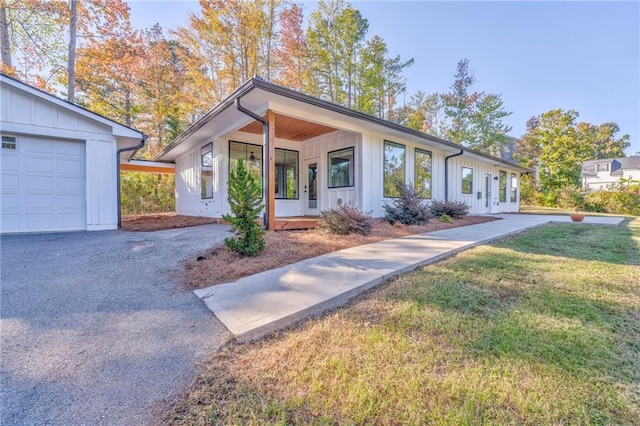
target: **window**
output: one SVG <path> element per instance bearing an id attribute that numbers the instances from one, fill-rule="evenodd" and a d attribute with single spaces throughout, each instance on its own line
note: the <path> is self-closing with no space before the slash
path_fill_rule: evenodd
<path id="1" fill-rule="evenodd" d="M 505 171 L 500 170 L 499 175 L 499 202 L 506 203 L 507 191 L 507 172 Z"/>
<path id="2" fill-rule="evenodd" d="M 512 173 L 511 175 L 510 202 L 515 203 L 517 202 L 517 197 L 518 179 L 516 175 L 517 174 Z"/>
<path id="3" fill-rule="evenodd" d="M 384 197 L 398 197 L 399 194 L 395 186 L 396 182 L 405 183 L 405 163 L 406 147 L 403 145 L 388 141 L 384 141 L 384 164 L 383 168 L 384 172 L 383 182 L 384 190 Z"/>
<path id="4" fill-rule="evenodd" d="M 256 145 L 233 141 L 229 141 L 229 171 L 234 170 L 237 166 L 238 160 L 242 158 L 248 171 L 250 171 L 262 184 L 263 170 L 263 164 L 262 159 L 263 147 L 260 145 Z"/>
<path id="5" fill-rule="evenodd" d="M 275 148 L 275 199 L 298 199 L 298 168 L 299 152 L 295 151 Z"/>
<path id="6" fill-rule="evenodd" d="M 347 187 L 354 186 L 354 148 L 350 147 L 342 150 L 334 151 L 328 153 L 328 187 L 331 188 Z"/>
<path id="7" fill-rule="evenodd" d="M 462 193 L 465 194 L 472 194 L 473 192 L 473 169 L 471 168 L 466 167 L 462 167 Z"/>
<path id="8" fill-rule="evenodd" d="M 208 199 L 213 197 L 213 160 L 212 143 L 210 143 L 201 148 L 201 199 Z"/>
<path id="9" fill-rule="evenodd" d="M 610 168 L 609 169 L 610 164 L 608 163 L 599 163 L 595 166 L 597 167 L 597 172 L 609 172 Z"/>
<path id="10" fill-rule="evenodd" d="M 415 148 L 415 160 L 414 183 L 416 192 L 422 192 L 422 196 L 428 199 L 432 198 L 432 152 L 422 150 Z"/>
<path id="11" fill-rule="evenodd" d="M 16 137 L 10 136 L 2 136 L 2 149 L 15 150 L 16 150 L 17 147 L 16 142 Z"/>

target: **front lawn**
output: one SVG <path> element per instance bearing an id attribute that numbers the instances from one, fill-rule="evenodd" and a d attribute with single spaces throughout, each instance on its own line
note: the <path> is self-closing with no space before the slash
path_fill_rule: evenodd
<path id="1" fill-rule="evenodd" d="M 216 355 L 186 395 L 170 407 L 161 421 L 176 424 L 483 424 L 640 424 L 640 218 L 634 224 L 612 227 L 567 224 L 547 226 L 489 246 L 482 246 L 396 279 L 343 308 L 256 343 L 230 346 Z"/>

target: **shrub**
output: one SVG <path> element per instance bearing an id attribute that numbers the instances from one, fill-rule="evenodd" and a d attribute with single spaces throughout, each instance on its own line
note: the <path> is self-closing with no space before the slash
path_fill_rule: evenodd
<path id="1" fill-rule="evenodd" d="M 350 204 L 343 204 L 334 208 L 322 211 L 321 215 L 324 220 L 319 227 L 327 230 L 332 233 L 342 235 L 346 235 L 354 233 L 359 233 L 363 235 L 369 235 L 373 226 L 371 214 L 363 212 L 358 208 Z"/>
<path id="2" fill-rule="evenodd" d="M 382 206 L 385 211 L 385 219 L 392 225 L 398 222 L 407 225 L 421 225 L 427 223 L 429 216 L 429 209 L 424 200 L 421 196 L 421 192 L 416 192 L 413 185 L 407 185 L 403 182 L 397 181 L 394 185 L 399 196 L 393 200 L 391 205 L 386 203 Z"/>
<path id="3" fill-rule="evenodd" d="M 121 185 L 121 206 L 123 214 L 141 214 L 167 212 L 171 212 L 175 211 L 175 175 L 171 174 L 163 174 L 123 171 L 120 173 Z"/>
<path id="4" fill-rule="evenodd" d="M 570 186 L 566 186 L 557 191 L 556 202 L 556 206 L 563 208 L 568 208 L 583 209 L 585 205 L 584 195 L 581 189 L 576 187 Z"/>
<path id="5" fill-rule="evenodd" d="M 433 200 L 431 203 L 429 208 L 432 215 L 436 216 L 440 216 L 446 215 L 452 218 L 458 219 L 466 216 L 469 212 L 469 207 L 466 203 L 462 202 L 450 201 L 444 202 Z"/>
<path id="6" fill-rule="evenodd" d="M 446 214 L 444 214 L 440 216 L 440 221 L 443 223 L 450 223 L 452 222 L 452 218 L 448 215 Z"/>
<path id="7" fill-rule="evenodd" d="M 262 203 L 262 189 L 257 179 L 245 167 L 243 160 L 239 158 L 236 170 L 230 170 L 228 188 L 228 200 L 232 214 L 222 216 L 231 226 L 231 232 L 235 232 L 235 237 L 225 238 L 225 245 L 242 256 L 249 256 L 257 254 L 265 248 L 264 232 L 257 221 L 260 213 L 264 207 Z"/>
<path id="8" fill-rule="evenodd" d="M 585 197 L 585 209 L 589 211 L 610 213 L 615 214 L 627 214 L 640 216 L 640 194 L 634 193 L 630 191 L 607 191 L 602 190 L 587 193 Z"/>

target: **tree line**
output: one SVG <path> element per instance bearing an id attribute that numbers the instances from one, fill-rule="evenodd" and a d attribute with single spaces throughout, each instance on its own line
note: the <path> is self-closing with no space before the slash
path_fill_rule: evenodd
<path id="1" fill-rule="evenodd" d="M 414 59 L 391 54 L 383 37 L 369 34 L 369 22 L 360 12 L 345 0 L 321 0 L 309 15 L 305 29 L 303 7 L 289 0 L 200 0 L 198 10 L 189 13 L 186 24 L 167 31 L 158 25 L 145 29 L 131 27 L 128 4 L 122 0 L 3 0 L 0 4 L 0 47 L 3 72 L 58 95 L 123 124 L 139 129 L 150 136 L 147 148 L 141 154 L 146 158 L 153 158 L 185 128 L 252 76 L 258 75 L 269 81 L 497 156 L 509 141 L 508 135 L 512 128 L 504 122 L 511 113 L 504 106 L 501 94 L 475 91 L 476 79 L 466 58 L 458 62 L 452 84 L 446 93 L 407 93 L 406 70 L 413 65 Z M 516 146 L 516 156 L 525 166 L 538 168 L 540 177 L 537 189 L 545 191 L 564 185 L 580 186 L 579 164 L 586 159 L 622 156 L 629 145 L 629 135 L 618 137 L 618 127 L 614 122 L 595 125 L 577 122 L 578 112 L 553 110 L 530 119 L 526 133 Z"/>
<path id="2" fill-rule="evenodd" d="M 405 103 L 407 87 L 405 72 L 415 61 L 391 54 L 382 36 L 369 34 L 369 23 L 356 8 L 343 0 L 322 0 L 310 14 L 305 29 L 303 7 L 288 0 L 200 0 L 198 12 L 190 12 L 186 23 L 167 32 L 158 25 L 148 29 L 136 29 L 131 26 L 128 5 L 122 0 L 23 0 L 19 2 L 3 1 L 0 8 L 2 71 L 25 81 L 150 135 L 145 157 L 153 157 L 186 127 L 249 78 L 258 75 L 267 80 L 323 99 L 478 149 L 489 151 L 506 142 L 506 134 L 512 129 L 502 122 L 509 114 L 504 109 L 500 95 L 468 92 L 474 81 L 467 59 L 460 61 L 450 93 L 426 95 L 419 91 Z M 60 34 L 68 34 L 66 44 Z"/>

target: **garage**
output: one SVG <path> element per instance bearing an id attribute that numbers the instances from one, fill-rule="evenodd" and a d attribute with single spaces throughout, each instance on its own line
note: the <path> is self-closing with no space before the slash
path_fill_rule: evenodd
<path id="1" fill-rule="evenodd" d="M 2 205 L 2 223 L 4 232 L 29 232 L 71 230 L 86 230 L 85 193 L 85 150 L 84 141 L 55 140 L 51 138 L 21 137 L 2 135 L 2 173 L 0 187 L 0 201 Z"/>
<path id="2" fill-rule="evenodd" d="M 1 90 L 0 123 L 2 142 L 0 153 L 0 233 L 33 232 L 54 232 L 116 229 L 118 221 L 118 155 L 123 163 L 127 161 L 146 137 L 143 133 L 115 122 L 0 73 Z"/>

